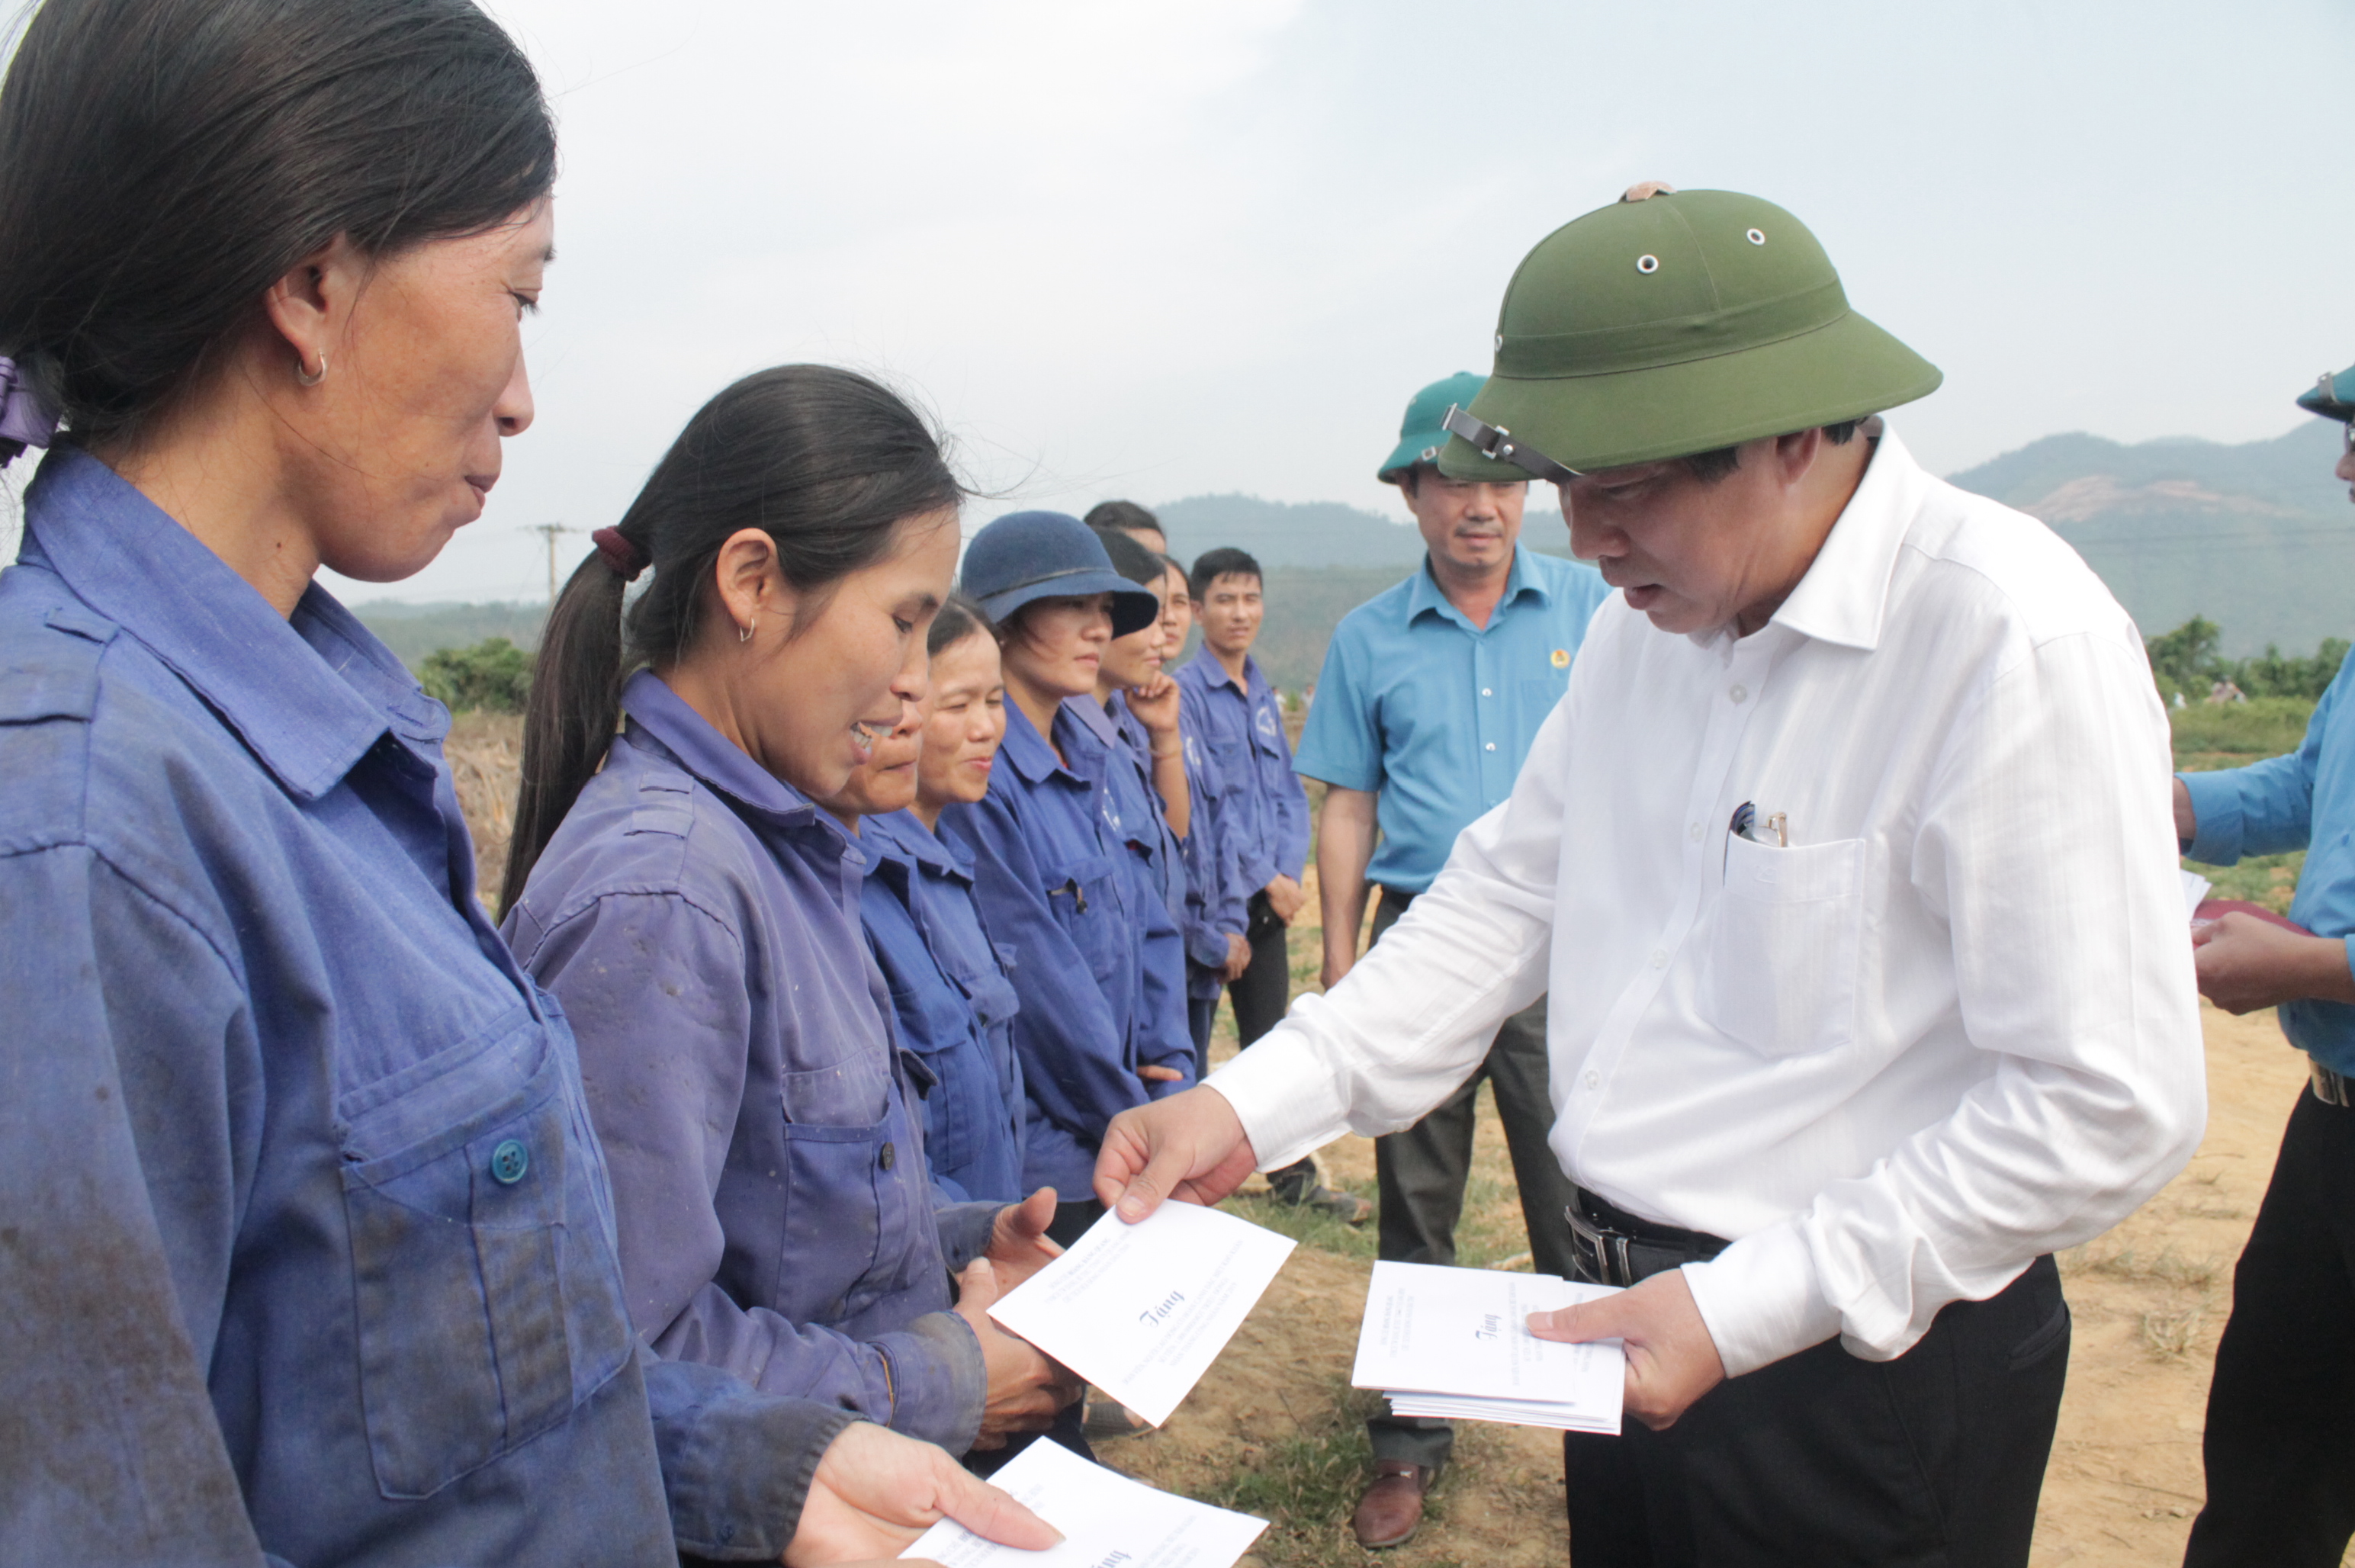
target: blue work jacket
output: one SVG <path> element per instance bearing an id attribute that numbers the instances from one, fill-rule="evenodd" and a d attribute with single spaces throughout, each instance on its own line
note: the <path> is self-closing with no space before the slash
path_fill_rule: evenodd
<path id="1" fill-rule="evenodd" d="M 1078 722 L 1078 743 L 1091 751 L 1091 768 L 1103 768 L 1112 813 L 1109 829 L 1128 842 L 1146 891 L 1162 901 L 1174 924 L 1182 921 L 1185 903 L 1185 879 L 1180 841 L 1168 826 L 1162 803 L 1153 784 L 1150 739 L 1116 694 L 1110 708 L 1098 705 L 1091 695 L 1067 699 L 1063 707 Z"/>
<path id="2" fill-rule="evenodd" d="M 1279 700 L 1254 660 L 1246 658 L 1244 682 L 1236 683 L 1206 645 L 1175 674 L 1182 688 L 1181 724 L 1200 733 L 1224 779 L 1223 815 L 1233 845 L 1241 891 L 1246 900 L 1281 874 L 1297 880 L 1303 875 L 1309 841 L 1309 813 L 1305 789 L 1294 770 Z"/>
<path id="3" fill-rule="evenodd" d="M 48 454 L 29 492 L 21 556 L 0 579 L 0 976 L 11 1019 L 0 1036 L 0 1318 L 10 1327 L 0 1386 L 0 1561 L 15 1563 L 671 1564 L 678 1549 L 773 1558 L 792 1536 L 812 1467 L 846 1418 L 641 1356 L 623 1308 L 607 1181 L 563 1016 L 517 966 L 475 902 L 473 853 L 441 747 L 449 715 L 344 608 L 314 584 L 289 618 L 103 463 L 68 447 Z"/>
<path id="4" fill-rule="evenodd" d="M 2317 934 L 2347 941 L 2350 964 L 2355 965 L 2355 711 L 2348 710 L 2351 655 L 2319 700 L 2297 752 L 2236 769 L 2179 774 L 2191 795 L 2197 835 L 2185 850 L 2190 859 L 2227 867 L 2244 856 L 2307 849 L 2288 916 Z M 2304 997 L 2280 1005 L 2276 1013 L 2287 1040 L 2332 1071 L 2355 1076 L 2355 1006 Z"/>
<path id="5" fill-rule="evenodd" d="M 1135 858 L 1112 801 L 1101 750 L 1086 746 L 1079 720 L 1066 710 L 1053 723 L 1062 763 L 1016 704 L 1008 702 L 1007 734 L 984 801 L 945 809 L 941 826 L 975 853 L 976 893 L 988 931 L 1017 955 L 1012 974 L 1020 1003 L 1014 1031 L 1028 1104 L 1024 1186 L 1052 1185 L 1064 1201 L 1090 1198 L 1095 1151 L 1110 1119 L 1119 1112 L 1185 1087 L 1193 1074 L 1178 933 L 1166 909 L 1125 862 Z M 1179 1069 L 1183 1081 L 1149 1083 L 1136 1070 L 1147 1063 Z"/>
<path id="6" fill-rule="evenodd" d="M 1375 795 L 1380 839 L 1367 871 L 1369 880 L 1418 894 L 1436 877 L 1463 829 L 1508 796 L 1540 726 L 1560 702 L 1588 624 L 1611 592 L 1594 567 L 1517 548 L 1507 584 L 1485 626 L 1476 626 L 1445 597 L 1426 562 L 1414 574 L 1345 615 L 1329 642 L 1295 764 L 1300 774 Z"/>
<path id="7" fill-rule="evenodd" d="M 1213 1001 L 1222 993 L 1228 934 L 1247 935 L 1249 889 L 1244 889 L 1232 834 L 1227 823 L 1226 784 L 1201 735 L 1184 720 L 1181 707 L 1181 732 L 1190 803 L 1188 830 L 1181 848 L 1187 880 L 1185 912 L 1179 923 L 1188 957 L 1187 987 L 1189 998 Z"/>
<path id="8" fill-rule="evenodd" d="M 927 1153 L 933 1180 L 953 1199 L 1010 1204 L 1027 1196 L 1022 1182 L 1024 1110 L 1021 1069 L 1012 1039 L 1018 997 L 1008 972 L 1010 955 L 999 953 L 987 937 L 974 891 L 974 858 L 964 847 L 938 838 L 910 811 L 861 818 L 858 836 L 869 857 L 860 900 L 860 920 L 888 987 L 901 1041 L 921 1059 L 935 1081 L 922 1101 Z"/>
<path id="9" fill-rule="evenodd" d="M 858 923 L 866 856 L 799 793 L 762 768 L 648 671 L 639 671 L 623 688 L 628 724 L 542 854 L 506 925 L 518 956 L 574 1017 L 591 1113 L 611 1160 L 627 1306 L 635 1327 L 663 1356 L 720 1368 L 759 1390 L 825 1402 L 963 1454 L 977 1433 L 987 1383 L 977 1340 L 950 1307 L 949 1274 L 986 1249 L 995 1204 L 935 1209 L 910 1083 L 892 1038 L 890 997 Z"/>

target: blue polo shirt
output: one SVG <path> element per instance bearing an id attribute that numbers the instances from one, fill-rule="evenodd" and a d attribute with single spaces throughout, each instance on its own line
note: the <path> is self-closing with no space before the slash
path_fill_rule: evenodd
<path id="1" fill-rule="evenodd" d="M 1351 612 L 1337 626 L 1328 647 L 1295 765 L 1300 773 L 1340 786 L 1376 794 L 1380 840 L 1368 873 L 1372 881 L 1407 892 L 1421 892 L 1434 880 L 1462 829 L 1508 797 L 1538 729 L 1564 693 L 1572 664 L 1592 614 L 1612 592 L 1593 568 L 1518 548 L 1505 592 L 1485 628 L 1476 626 L 1445 598 L 1426 563 L 1412 576 Z"/>
<path id="2" fill-rule="evenodd" d="M 2307 849 L 2288 917 L 2318 935 L 2349 941 L 2350 963 L 2355 963 L 2355 711 L 2339 711 L 2349 702 L 2350 656 L 2318 702 L 2299 751 L 2238 769 L 2179 774 L 2191 795 L 2197 834 L 2185 851 L 2190 859 L 2208 864 L 2231 865 L 2244 856 Z M 2283 1004 L 2276 1012 L 2288 1040 L 2336 1072 L 2355 1075 L 2355 1006 L 2307 997 Z"/>

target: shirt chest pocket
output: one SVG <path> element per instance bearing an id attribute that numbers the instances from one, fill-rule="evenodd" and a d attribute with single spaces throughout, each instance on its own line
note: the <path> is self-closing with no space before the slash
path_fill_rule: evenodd
<path id="1" fill-rule="evenodd" d="M 380 1491 L 388 1498 L 424 1498 L 554 1427 L 620 1371 L 634 1353 L 619 1275 L 597 1189 L 597 1166 L 560 1039 L 520 1007 L 499 1026 L 384 1082 L 348 1093 L 337 1108 L 346 1125 L 343 1186 L 354 1267 L 360 1380 L 370 1451 Z"/>
<path id="2" fill-rule="evenodd" d="M 1785 849 L 1731 836 L 1721 895 L 1718 901 L 1700 1002 L 1710 1022 L 1764 1056 L 1785 1057 L 1844 1047 L 1854 1039 L 1862 919 L 1865 841 L 1859 838 Z"/>
<path id="3" fill-rule="evenodd" d="M 1119 955 L 1112 951 L 1115 893 L 1111 884 L 1116 869 L 1113 860 L 1103 855 L 1076 855 L 1048 862 L 1042 868 L 1046 902 L 1057 923 L 1088 962 L 1099 983 L 1114 971 Z"/>
<path id="4" fill-rule="evenodd" d="M 900 1093 L 879 1048 L 860 1057 L 877 1058 L 879 1109 L 865 1123 L 789 1122 L 783 1127 L 784 1208 L 777 1308 L 788 1317 L 837 1325 L 858 1315 L 888 1291 L 906 1284 L 916 1258 L 913 1226 L 928 1184 L 924 1152 L 908 1119 Z"/>

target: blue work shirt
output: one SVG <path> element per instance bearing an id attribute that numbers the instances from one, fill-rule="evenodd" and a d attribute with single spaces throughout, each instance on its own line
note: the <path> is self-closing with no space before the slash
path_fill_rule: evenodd
<path id="1" fill-rule="evenodd" d="M 1464 827 L 1508 798 L 1537 731 L 1561 699 L 1588 622 L 1612 592 L 1593 567 L 1517 548 L 1504 592 L 1485 627 L 1476 626 L 1444 595 L 1428 565 L 1346 615 L 1331 636 L 1295 765 L 1300 773 L 1337 786 L 1376 794 L 1380 841 L 1368 869 L 1370 881 L 1413 894 L 1429 888 Z"/>
<path id="2" fill-rule="evenodd" d="M 1091 695 L 1065 699 L 1064 708 L 1078 722 L 1082 744 L 1101 754 L 1103 767 L 1113 813 L 1112 828 L 1128 840 L 1147 891 L 1161 900 L 1174 924 L 1183 920 L 1186 890 L 1181 842 L 1168 826 L 1164 807 L 1153 783 L 1150 739 L 1116 693 L 1110 707 L 1099 706 Z"/>
<path id="3" fill-rule="evenodd" d="M 1206 645 L 1175 674 L 1182 688 L 1181 725 L 1199 731 L 1227 784 L 1222 804 L 1226 829 L 1231 837 L 1242 894 L 1246 900 L 1281 874 L 1297 880 L 1303 875 L 1310 836 L 1307 797 L 1294 767 L 1279 700 L 1253 659 L 1246 658 L 1243 682 L 1234 681 Z"/>
<path id="4" fill-rule="evenodd" d="M 1007 972 L 1011 954 L 1000 954 L 986 935 L 974 891 L 974 864 L 970 850 L 936 837 L 910 811 L 861 818 L 858 837 L 870 856 L 859 902 L 862 924 L 888 987 L 901 1041 L 920 1057 L 937 1081 L 922 1098 L 926 1148 L 932 1179 L 954 1199 L 1005 1203 L 1022 1200 L 1024 1100 L 1020 1065 L 1012 1040 L 1018 997 Z"/>
<path id="5" fill-rule="evenodd" d="M 1117 1113 L 1188 1086 L 1193 1066 L 1178 933 L 1165 907 L 1127 863 L 1135 858 L 1113 803 L 1101 748 L 1089 746 L 1079 720 L 1066 709 L 1053 721 L 1062 763 L 1017 704 L 1007 702 L 1006 736 L 984 801 L 947 807 L 941 827 L 974 851 L 977 897 L 988 932 L 1016 953 L 1012 975 L 1020 1002 L 1014 1032 L 1027 1098 L 1024 1187 L 1053 1186 L 1065 1202 L 1090 1199 L 1095 1154 L 1107 1124 Z M 1148 1082 L 1136 1072 L 1144 1064 L 1176 1068 L 1185 1075 L 1178 1082 Z"/>
<path id="6" fill-rule="evenodd" d="M 610 1160 L 631 1320 L 662 1356 L 720 1368 L 761 1391 L 818 1400 L 963 1454 L 977 1434 L 987 1381 L 977 1340 L 951 1308 L 949 1274 L 986 1250 L 996 1204 L 935 1209 L 910 1085 L 893 1040 L 890 998 L 858 923 L 866 857 L 802 795 L 761 767 L 647 670 L 636 673 L 623 692 L 628 724 L 540 857 L 506 924 L 517 955 L 573 1016 L 591 1114 Z"/>
<path id="7" fill-rule="evenodd" d="M 2191 795 L 2197 835 L 2184 851 L 2190 859 L 2227 867 L 2243 857 L 2307 848 L 2288 917 L 2318 935 L 2348 940 L 2350 964 L 2355 964 L 2355 712 L 2341 713 L 2349 699 L 2350 656 L 2318 702 L 2298 752 L 2235 769 L 2179 774 Z M 2355 1076 L 2355 1006 L 2304 997 L 2279 1005 L 2277 1015 L 2286 1039 L 2333 1072 Z"/>
<path id="8" fill-rule="evenodd" d="M 1189 827 L 1180 849 L 1186 875 L 1186 904 L 1179 923 L 1187 955 L 1187 987 L 1189 999 L 1214 1000 L 1221 994 L 1229 935 L 1247 935 L 1249 889 L 1243 888 L 1232 836 L 1226 824 L 1225 782 L 1201 735 L 1187 720 L 1181 704 L 1181 734 L 1189 798 Z"/>
<path id="9" fill-rule="evenodd" d="M 672 1564 L 677 1550 L 773 1558 L 791 1537 L 812 1468 L 845 1417 L 671 1371 L 638 1351 L 623 1308 L 606 1179 L 564 1017 L 516 965 L 475 901 L 473 852 L 441 748 L 449 716 L 348 613 L 315 584 L 284 618 L 221 560 L 94 457 L 60 448 L 31 485 L 21 556 L 0 581 L 0 982 L 12 1016 L 0 1039 L 0 1310 L 10 1329 L 0 1397 L 0 1562 L 19 1563 Z"/>

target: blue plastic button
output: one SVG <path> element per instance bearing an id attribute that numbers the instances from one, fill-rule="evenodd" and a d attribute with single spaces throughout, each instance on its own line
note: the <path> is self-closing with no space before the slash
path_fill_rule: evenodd
<path id="1" fill-rule="evenodd" d="M 509 1138 L 499 1143 L 494 1150 L 490 1164 L 491 1174 L 500 1184 L 511 1186 L 522 1179 L 528 1168 L 529 1157 L 527 1147 L 519 1140 Z"/>

